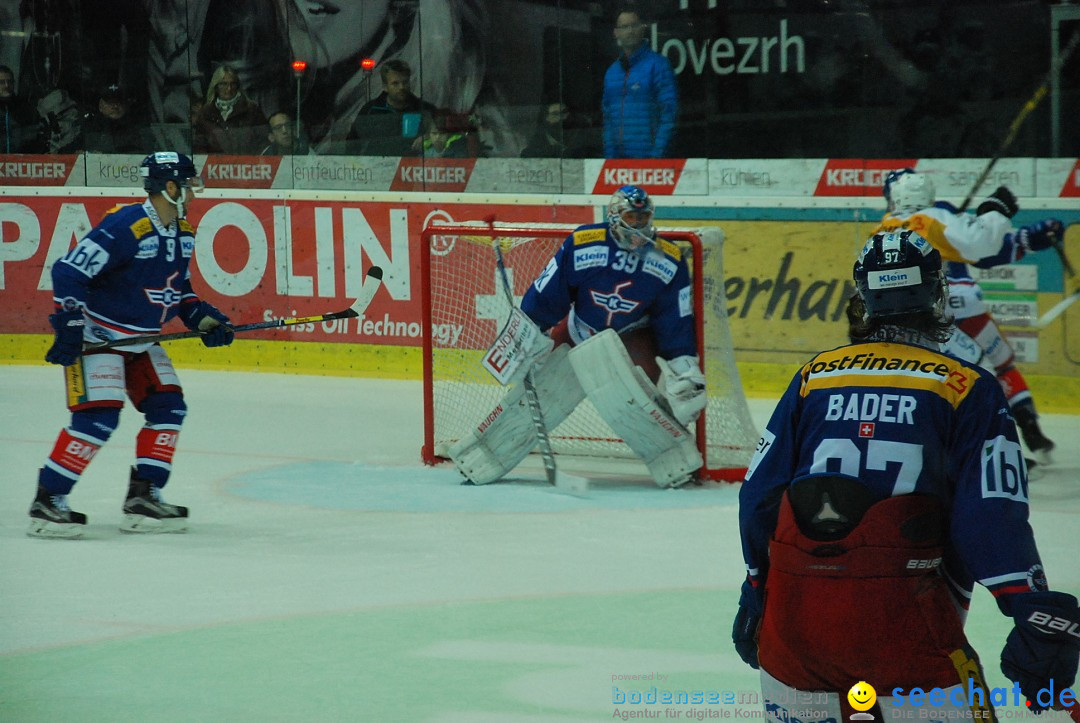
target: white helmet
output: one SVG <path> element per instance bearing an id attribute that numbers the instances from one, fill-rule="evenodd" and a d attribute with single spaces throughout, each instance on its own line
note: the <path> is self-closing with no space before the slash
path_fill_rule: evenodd
<path id="1" fill-rule="evenodd" d="M 917 173 L 912 168 L 907 168 L 889 172 L 886 176 L 883 188 L 883 194 L 888 203 L 888 211 L 911 212 L 927 208 L 933 205 L 935 198 L 935 190 L 932 181 L 928 175 Z"/>
<path id="2" fill-rule="evenodd" d="M 630 251 L 640 251 L 655 242 L 655 230 L 652 224 L 654 209 L 652 200 L 644 189 L 636 186 L 627 185 L 620 188 L 613 194 L 607 209 L 607 219 L 614 240 L 620 248 Z"/>

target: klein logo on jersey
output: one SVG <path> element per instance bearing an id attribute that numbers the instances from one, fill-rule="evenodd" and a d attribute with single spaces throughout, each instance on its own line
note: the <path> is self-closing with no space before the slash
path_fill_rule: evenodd
<path id="1" fill-rule="evenodd" d="M 603 267 L 607 265 L 609 260 L 609 248 L 606 246 L 574 249 L 574 270 L 580 270 L 597 267 Z"/>
<path id="2" fill-rule="evenodd" d="M 176 289 L 172 286 L 175 279 L 179 276 L 179 272 L 175 272 L 167 278 L 164 287 L 160 289 L 145 289 L 145 293 L 150 303 L 156 305 L 162 306 L 163 310 L 160 322 L 164 323 L 170 308 L 179 304 L 182 297 L 182 292 Z"/>
<path id="3" fill-rule="evenodd" d="M 665 256 L 658 254 L 650 254 L 646 257 L 642 268 L 643 272 L 651 275 L 659 279 L 666 284 L 670 282 L 674 277 L 677 271 L 677 265 Z"/>
<path id="4" fill-rule="evenodd" d="M 151 237 L 142 239 L 139 243 L 137 252 L 135 256 L 138 259 L 153 258 L 157 256 L 159 248 L 159 239 L 156 235 Z"/>
<path id="5" fill-rule="evenodd" d="M 615 314 L 632 312 L 640 306 L 640 302 L 625 298 L 621 294 L 622 289 L 632 286 L 633 281 L 627 281 L 616 285 L 614 289 L 609 295 L 590 289 L 590 294 L 595 304 L 607 311 L 606 325 L 610 327 Z"/>

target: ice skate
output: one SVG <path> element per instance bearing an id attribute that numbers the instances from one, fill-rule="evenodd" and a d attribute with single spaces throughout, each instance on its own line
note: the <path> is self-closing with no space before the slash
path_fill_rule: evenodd
<path id="1" fill-rule="evenodd" d="M 1026 408 L 1013 409 L 1014 417 L 1023 440 L 1036 462 L 1040 465 L 1048 465 L 1052 463 L 1051 453 L 1055 446 L 1053 442 L 1043 434 L 1037 420 L 1037 415 L 1032 411 Z"/>
<path id="2" fill-rule="evenodd" d="M 70 539 L 82 537 L 87 519 L 87 515 L 71 510 L 67 503 L 66 495 L 53 494 L 40 485 L 29 513 L 31 519 L 27 534 L 32 537 Z"/>
<path id="3" fill-rule="evenodd" d="M 162 496 L 160 488 L 155 486 L 149 481 L 137 477 L 134 468 L 131 475 L 127 497 L 123 507 L 124 516 L 120 527 L 121 531 L 133 533 L 156 533 L 183 532 L 187 530 L 188 518 L 188 508 L 167 503 Z"/>

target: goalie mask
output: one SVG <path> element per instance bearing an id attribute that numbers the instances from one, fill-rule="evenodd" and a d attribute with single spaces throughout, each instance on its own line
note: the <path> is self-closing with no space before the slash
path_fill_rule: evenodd
<path id="1" fill-rule="evenodd" d="M 613 194 L 607 209 L 607 219 L 613 238 L 619 247 L 628 251 L 640 251 L 655 242 L 655 230 L 652 224 L 654 208 L 652 200 L 644 189 L 636 186 L 627 185 L 620 188 Z"/>
<path id="2" fill-rule="evenodd" d="M 202 189 L 203 185 L 197 173 L 192 159 L 186 155 L 173 152 L 157 152 L 145 157 L 140 166 L 140 175 L 144 180 L 143 185 L 147 193 L 152 194 L 159 193 L 176 207 L 180 218 L 185 218 L 185 203 L 188 190 L 197 191 Z M 176 183 L 181 188 L 176 198 L 171 197 L 166 188 L 169 181 Z"/>
<path id="3" fill-rule="evenodd" d="M 927 208 L 933 205 L 935 200 L 935 190 L 932 181 L 928 175 L 918 173 L 909 167 L 904 169 L 891 171 L 886 175 L 883 187 L 883 194 L 887 202 L 889 212 L 913 212 Z"/>
<path id="4" fill-rule="evenodd" d="M 925 238 L 910 230 L 876 234 L 867 241 L 854 265 L 853 277 L 869 318 L 891 317 L 925 313 L 939 315 L 943 313 L 946 289 L 940 254 Z"/>

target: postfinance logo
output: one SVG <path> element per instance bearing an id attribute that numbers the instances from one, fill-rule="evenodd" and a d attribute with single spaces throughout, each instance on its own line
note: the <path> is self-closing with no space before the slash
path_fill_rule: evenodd
<path id="1" fill-rule="evenodd" d="M 875 689 L 868 683 L 864 681 L 859 681 L 848 690 L 847 698 L 848 702 L 852 708 L 858 712 L 854 714 L 849 718 L 852 720 L 874 720 L 874 716 L 866 711 L 873 707 L 877 698 Z"/>

